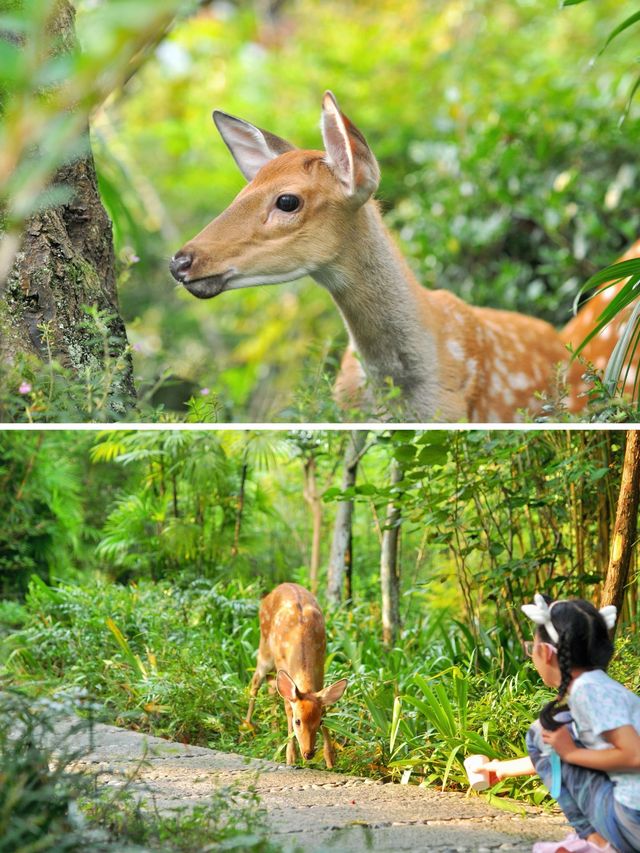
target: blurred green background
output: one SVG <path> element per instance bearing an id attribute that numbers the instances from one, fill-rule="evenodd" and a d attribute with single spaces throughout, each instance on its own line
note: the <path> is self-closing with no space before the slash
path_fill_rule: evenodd
<path id="1" fill-rule="evenodd" d="M 610 262 L 640 233 L 637 146 L 640 112 L 637 102 L 621 123 L 634 75 L 637 46 L 631 29 L 592 62 L 613 27 L 636 9 L 633 3 L 605 0 L 559 9 L 553 0 L 409 0 L 378 3 L 286 0 L 277 4 L 214 2 L 178 25 L 145 65 L 94 119 L 93 136 L 103 195 L 114 221 L 121 266 L 120 299 L 134 351 L 136 375 L 149 400 L 174 405 L 191 395 L 202 402 L 198 420 L 335 420 L 329 389 L 347 334 L 327 292 L 310 280 L 274 287 L 243 289 L 202 303 L 174 285 L 166 266 L 171 255 L 228 205 L 244 181 L 212 123 L 211 110 L 220 107 L 305 147 L 320 148 L 319 116 L 322 91 L 332 88 L 345 112 L 365 134 L 383 169 L 379 195 L 388 221 L 423 284 L 451 289 L 472 303 L 521 310 L 564 325 L 581 282 Z M 157 381 L 168 375 L 172 379 L 154 394 Z M 82 6 L 77 26 L 82 39 Z"/>

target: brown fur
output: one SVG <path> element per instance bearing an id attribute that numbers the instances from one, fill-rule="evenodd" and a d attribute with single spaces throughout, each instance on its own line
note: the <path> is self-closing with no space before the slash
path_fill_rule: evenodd
<path id="1" fill-rule="evenodd" d="M 256 695 L 267 674 L 272 671 L 277 671 L 276 685 L 283 698 L 288 725 L 287 764 L 294 764 L 295 758 L 294 733 L 303 757 L 310 758 L 314 755 L 316 735 L 322 730 L 324 759 L 329 768 L 333 767 L 334 753 L 328 731 L 322 725 L 323 708 L 337 700 L 346 687 L 346 680 L 342 680 L 323 690 L 326 641 L 324 618 L 315 597 L 299 584 L 285 583 L 277 587 L 262 600 L 260 608 L 260 640 L 256 668 L 251 685 L 251 699 L 245 723 L 250 726 Z"/>

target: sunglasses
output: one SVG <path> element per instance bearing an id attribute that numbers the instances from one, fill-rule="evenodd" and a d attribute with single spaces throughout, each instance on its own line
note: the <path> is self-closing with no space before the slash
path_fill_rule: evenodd
<path id="1" fill-rule="evenodd" d="M 534 649 L 539 646 L 544 645 L 551 649 L 555 653 L 557 654 L 557 648 L 550 643 L 545 642 L 541 641 L 533 640 L 531 641 L 525 641 L 523 644 L 524 651 L 527 657 L 532 658 L 533 656 Z"/>

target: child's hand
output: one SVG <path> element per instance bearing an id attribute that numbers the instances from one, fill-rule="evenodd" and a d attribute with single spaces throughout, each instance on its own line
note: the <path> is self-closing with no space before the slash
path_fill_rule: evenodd
<path id="1" fill-rule="evenodd" d="M 553 731 L 542 729 L 542 738 L 544 742 L 552 747 L 561 758 L 564 758 L 575 749 L 575 743 L 568 727 L 565 725 Z"/>

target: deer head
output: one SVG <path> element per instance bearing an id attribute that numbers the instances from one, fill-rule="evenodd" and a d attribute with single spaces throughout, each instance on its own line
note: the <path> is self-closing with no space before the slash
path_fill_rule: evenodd
<path id="1" fill-rule="evenodd" d="M 340 699 L 344 692 L 348 683 L 347 679 L 342 679 L 318 692 L 300 692 L 294 681 L 286 671 L 279 669 L 276 679 L 276 686 L 279 693 L 288 705 L 292 716 L 294 734 L 298 742 L 301 753 L 306 760 L 313 758 L 316 750 L 315 744 L 317 735 L 320 728 L 325 707 L 332 705 Z"/>
<path id="2" fill-rule="evenodd" d="M 244 176 L 249 182 L 227 209 L 177 252 L 169 264 L 172 276 L 198 298 L 211 298 L 226 290 L 295 280 L 318 271 L 335 259 L 353 231 L 354 212 L 369 199 L 378 186 L 380 173 L 377 163 L 360 131 L 342 114 L 332 93 L 326 91 L 322 106 L 322 129 L 325 151 L 300 150 L 284 140 L 245 121 L 216 110 L 213 114 L 215 124 Z"/>

